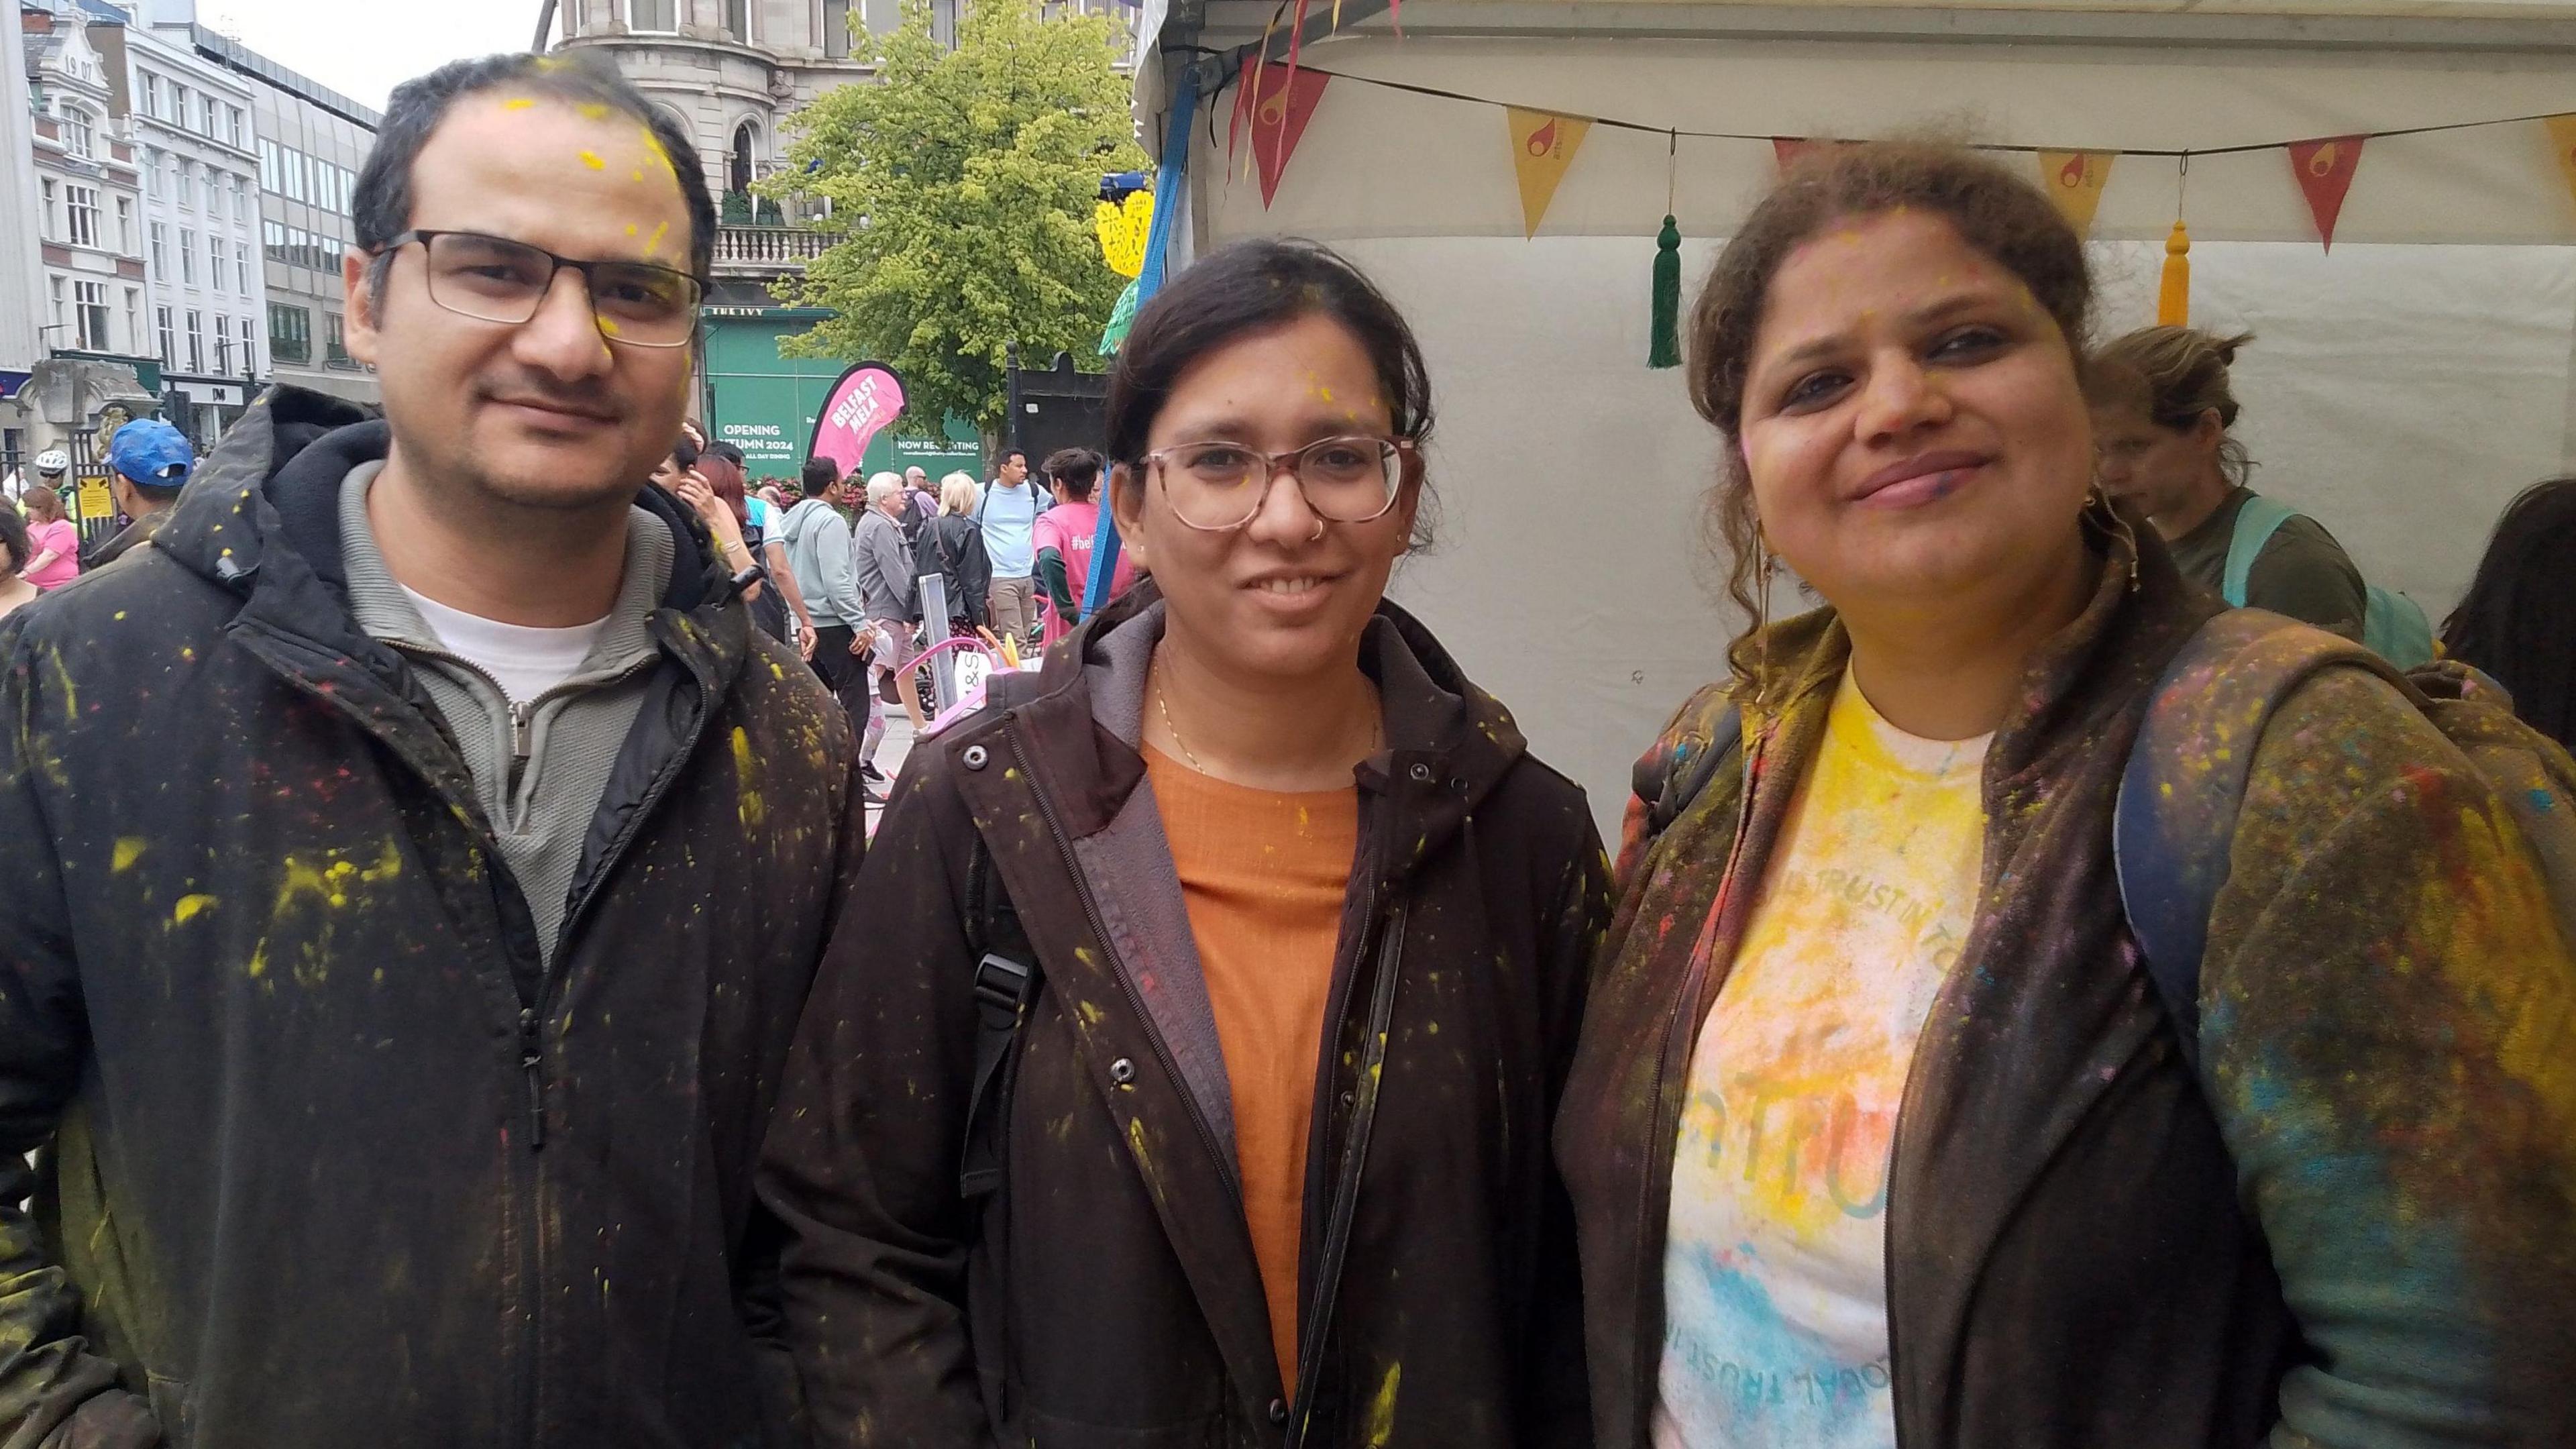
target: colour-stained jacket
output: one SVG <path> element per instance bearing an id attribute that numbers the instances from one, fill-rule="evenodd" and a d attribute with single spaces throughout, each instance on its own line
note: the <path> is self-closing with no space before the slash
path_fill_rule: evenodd
<path id="1" fill-rule="evenodd" d="M 663 658 L 594 818 L 550 969 L 451 731 L 401 654 L 358 630 L 344 594 L 335 506 L 362 414 L 290 389 L 253 408 L 207 460 L 149 547 L 17 613 L 0 631 L 0 1183 L 0 1435 L 13 1445 L 341 1449 L 357 1446 L 748 1446 L 786 1442 L 793 1373 L 770 1339 L 775 1232 L 751 1194 L 757 1150 L 812 970 L 863 849 L 848 730 L 795 657 L 750 630 L 703 535 L 644 491 L 675 531 L 672 582 L 650 624 Z M 43 1148 L 35 1182 L 18 1154 Z"/>
<path id="2" fill-rule="evenodd" d="M 1307 1446 L 1588 1445 L 1572 1231 L 1546 1143 L 1579 1021 L 1586 967 L 1607 910 L 1607 867 L 1581 791 L 1530 756 L 1505 710 L 1469 684 L 1425 630 L 1390 605 L 1371 626 L 1362 653 L 1383 700 L 1388 747 L 1359 768 L 1361 842 L 1328 1005 L 1302 1234 L 1302 1359 L 1315 1387 L 1293 1414 L 1237 1189 L 1227 1082 L 1183 901 L 1137 743 L 1161 605 L 1145 585 L 1049 651 L 1031 699 L 969 718 L 922 747 L 900 777 L 851 908 L 866 928 L 839 932 L 817 984 L 767 1154 L 762 1193 L 790 1230 L 782 1261 L 788 1322 L 818 1443 L 908 1449 L 980 1449 L 995 1442 L 1081 1449 L 1279 1448 L 1308 1409 Z M 980 892 L 999 885 L 1017 916 L 1045 982 L 1020 1036 L 995 1193 L 971 1203 L 960 1193 L 982 950 L 996 942 Z M 1364 1030 L 1382 983 L 1394 992 L 1382 1040 Z"/>
<path id="3" fill-rule="evenodd" d="M 1886 1224 L 1893 1400 L 1900 1449 L 2189 1449 L 2576 1444 L 2576 974 L 2533 858 L 2484 779 L 2392 687 L 2357 670 L 2329 670 L 2291 695 L 2260 738 L 2212 742 L 2257 753 L 2204 957 L 2200 1074 L 2187 1065 L 2124 921 L 2110 844 L 2115 786 L 2158 675 L 2217 600 L 2187 587 L 2142 523 L 2137 555 L 2115 540 L 2090 608 L 2036 654 L 1987 758 L 1984 892 L 1967 944 L 1930 1010 L 1896 1127 Z M 1555 1139 L 1580 1222 L 1595 1410 L 1605 1449 L 1643 1449 L 1657 1388 L 1672 1159 L 1691 1053 L 1747 921 L 1760 882 L 1820 736 L 1849 642 L 1829 609 L 1776 625 L 1768 647 L 1778 684 L 1744 717 L 1754 765 L 1731 753 L 1697 802 L 1651 841 L 1633 807 L 1619 903 Z M 1723 705 L 1714 688 L 1690 703 L 1638 769 L 1640 794 L 1653 795 L 1685 738 L 1706 735 Z"/>

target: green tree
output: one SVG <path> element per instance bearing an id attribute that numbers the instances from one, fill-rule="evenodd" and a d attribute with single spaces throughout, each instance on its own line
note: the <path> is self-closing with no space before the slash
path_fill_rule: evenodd
<path id="1" fill-rule="evenodd" d="M 1025 361 L 1042 363 L 1059 350 L 1089 357 L 1125 283 L 1103 262 L 1092 221 L 1100 176 L 1146 164 L 1132 139 L 1128 80 L 1112 69 L 1112 24 L 1106 15 L 1042 19 L 1034 0 L 977 0 L 964 10 L 953 51 L 932 37 L 928 0 L 905 0 L 900 27 L 876 42 L 879 81 L 829 91 L 795 118 L 790 168 L 770 188 L 828 197 L 849 234 L 776 290 L 783 300 L 837 314 L 788 344 L 798 355 L 873 359 L 891 364 L 905 378 L 910 423 L 935 435 L 942 414 L 955 414 L 991 434 L 999 430 L 1006 404 L 1005 349 L 1016 342 Z"/>

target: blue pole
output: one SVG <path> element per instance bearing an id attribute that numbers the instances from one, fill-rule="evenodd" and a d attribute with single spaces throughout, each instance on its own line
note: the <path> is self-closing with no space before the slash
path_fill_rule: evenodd
<path id="1" fill-rule="evenodd" d="M 1151 300 L 1165 279 L 1168 250 L 1182 205 L 1183 189 L 1186 185 L 1192 122 L 1199 98 L 1199 67 L 1194 63 L 1183 71 L 1175 90 L 1155 192 L 1155 208 L 1137 288 L 1138 310 Z M 1108 480 L 1103 478 L 1104 506 L 1100 509 L 1090 572 L 1082 601 L 1082 616 L 1089 618 L 1108 602 L 1110 585 L 1122 548 L 1113 509 L 1105 505 Z"/>

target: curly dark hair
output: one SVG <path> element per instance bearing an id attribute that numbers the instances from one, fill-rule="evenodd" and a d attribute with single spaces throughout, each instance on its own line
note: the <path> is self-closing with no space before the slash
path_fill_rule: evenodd
<path id="1" fill-rule="evenodd" d="M 2080 360 L 2095 307 L 2093 281 L 2081 239 L 2037 185 L 1999 163 L 1956 145 L 1909 141 L 1879 141 L 1813 148 L 1761 201 L 1724 248 L 1708 276 L 1689 323 L 1687 382 L 1694 407 L 1726 437 L 1719 479 L 1709 499 L 1710 544 L 1730 560 L 1726 592 L 1751 621 L 1762 616 L 1754 590 L 1763 545 L 1740 444 L 1741 414 L 1752 352 L 1772 280 L 1793 251 L 1838 221 L 1900 210 L 1926 211 L 1947 219 L 1967 244 L 2014 274 L 2056 323 Z M 1737 690 L 1748 697 L 1758 684 L 1748 630 L 1728 650 Z"/>

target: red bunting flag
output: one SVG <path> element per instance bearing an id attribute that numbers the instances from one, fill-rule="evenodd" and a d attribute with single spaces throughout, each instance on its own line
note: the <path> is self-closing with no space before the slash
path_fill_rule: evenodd
<path id="1" fill-rule="evenodd" d="M 2287 149 L 2297 182 L 2306 197 L 2325 248 L 2330 249 L 2339 214 L 2360 161 L 2366 136 L 2352 135 L 2290 144 Z"/>
<path id="2" fill-rule="evenodd" d="M 1324 73 L 1277 64 L 1259 65 L 1248 55 L 1244 63 L 1243 80 L 1229 135 L 1229 156 L 1248 125 L 1251 149 L 1260 179 L 1264 208 L 1271 206 L 1282 175 L 1331 77 Z"/>

